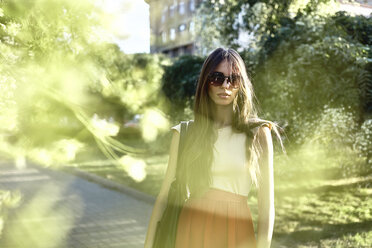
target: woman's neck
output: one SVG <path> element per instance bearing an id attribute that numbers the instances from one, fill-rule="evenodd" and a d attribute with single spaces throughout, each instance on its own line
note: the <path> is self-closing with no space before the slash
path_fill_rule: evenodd
<path id="1" fill-rule="evenodd" d="M 233 124 L 232 123 L 233 111 L 232 104 L 224 106 L 220 105 L 215 105 L 214 110 L 214 121 L 217 128 L 229 125 Z"/>

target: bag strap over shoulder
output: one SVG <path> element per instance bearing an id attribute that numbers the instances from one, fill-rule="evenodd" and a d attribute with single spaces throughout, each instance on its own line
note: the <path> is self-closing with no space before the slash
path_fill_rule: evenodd
<path id="1" fill-rule="evenodd" d="M 180 177 L 179 176 L 178 174 L 180 161 L 180 155 L 183 150 L 185 141 L 185 139 L 187 131 L 192 124 L 194 122 L 191 120 L 189 121 L 181 121 L 180 132 L 179 146 L 178 151 L 177 161 L 176 174 L 176 178 Z"/>

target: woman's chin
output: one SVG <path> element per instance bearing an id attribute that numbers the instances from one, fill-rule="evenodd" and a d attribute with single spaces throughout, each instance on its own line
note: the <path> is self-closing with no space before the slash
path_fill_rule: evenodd
<path id="1" fill-rule="evenodd" d="M 220 100 L 215 102 L 216 105 L 223 106 L 228 106 L 232 104 L 232 101 L 231 101 L 227 99 L 225 100 L 220 101 L 222 100 Z"/>

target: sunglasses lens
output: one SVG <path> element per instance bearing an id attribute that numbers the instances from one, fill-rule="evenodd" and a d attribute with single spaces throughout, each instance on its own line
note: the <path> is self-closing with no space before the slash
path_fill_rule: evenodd
<path id="1" fill-rule="evenodd" d="M 219 72 L 215 72 L 211 74 L 210 74 L 209 78 L 209 82 L 213 84 L 215 86 L 221 86 L 224 82 L 226 77 L 225 77 L 223 73 Z M 239 82 L 239 75 L 232 74 L 231 77 L 227 77 L 227 81 L 233 86 L 231 87 L 237 87 Z"/>
<path id="2" fill-rule="evenodd" d="M 240 77 L 237 75 L 232 75 L 231 80 L 231 82 L 234 87 L 238 85 Z"/>
<path id="3" fill-rule="evenodd" d="M 214 82 L 218 85 L 220 86 L 221 85 L 224 83 L 225 77 L 220 75 L 218 75 L 217 77 L 216 75 Z"/>

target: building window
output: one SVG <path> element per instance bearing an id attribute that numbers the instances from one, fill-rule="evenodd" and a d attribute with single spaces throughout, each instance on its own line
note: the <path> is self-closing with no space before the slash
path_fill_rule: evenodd
<path id="1" fill-rule="evenodd" d="M 166 32 L 162 32 L 161 35 L 163 44 L 164 43 L 167 41 L 167 36 Z"/>
<path id="2" fill-rule="evenodd" d="M 166 7 L 163 11 L 161 18 L 161 22 L 164 23 L 166 19 L 167 12 L 167 8 Z"/>
<path id="3" fill-rule="evenodd" d="M 181 32 L 182 32 L 186 30 L 186 24 L 183 24 L 179 25 L 178 29 L 180 33 Z"/>
<path id="4" fill-rule="evenodd" d="M 169 8 L 169 15 L 170 17 L 174 16 L 175 11 L 176 9 L 176 5 L 172 4 Z"/>
<path id="5" fill-rule="evenodd" d="M 194 11 L 195 9 L 195 0 L 190 0 L 189 5 L 189 7 L 190 11 Z"/>
<path id="6" fill-rule="evenodd" d="M 171 28 L 170 31 L 170 38 L 171 40 L 175 40 L 176 33 L 174 28 Z"/>
<path id="7" fill-rule="evenodd" d="M 179 5 L 179 14 L 181 14 L 181 15 L 185 13 L 185 2 L 180 2 Z"/>
<path id="8" fill-rule="evenodd" d="M 195 29 L 195 25 L 193 21 L 191 21 L 189 25 L 189 30 L 192 34 L 193 33 Z"/>

